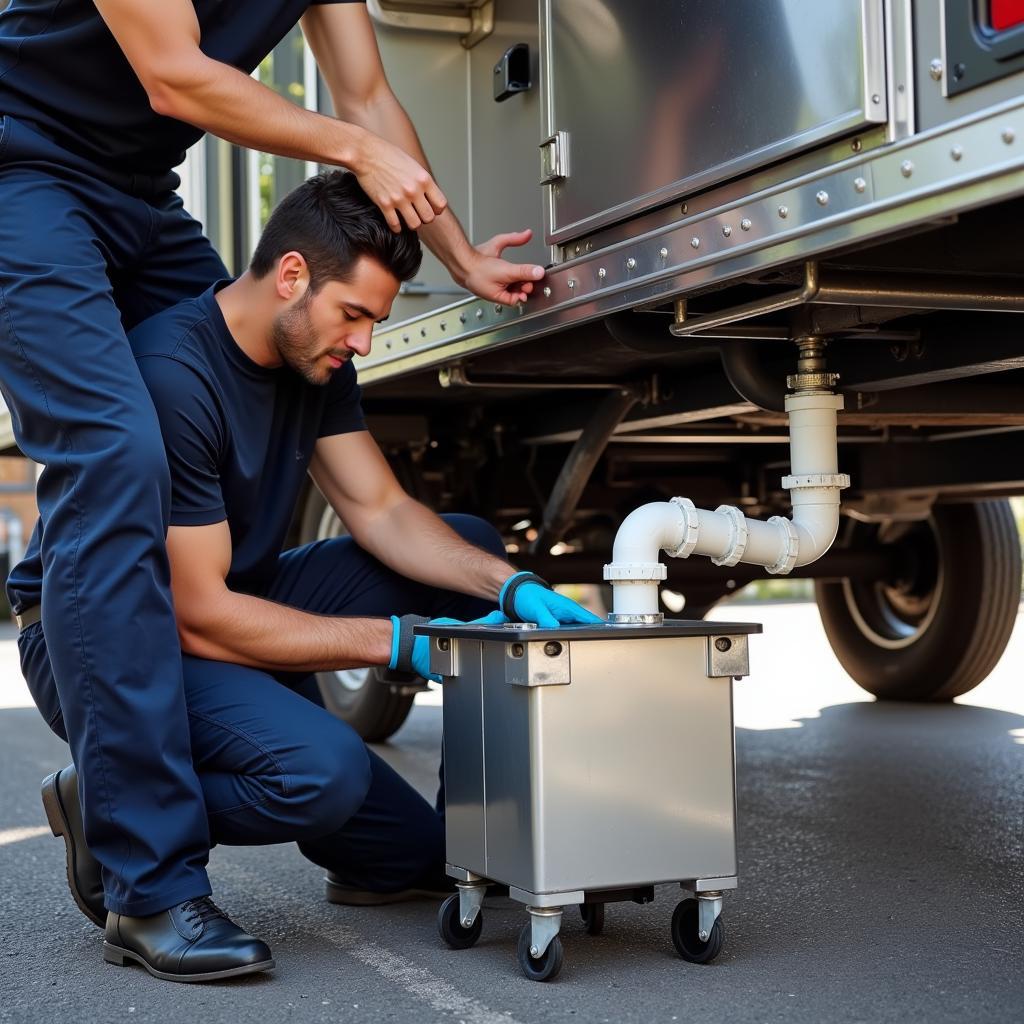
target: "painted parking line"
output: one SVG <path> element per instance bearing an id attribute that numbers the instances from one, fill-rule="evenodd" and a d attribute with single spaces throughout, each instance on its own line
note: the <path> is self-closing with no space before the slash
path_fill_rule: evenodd
<path id="1" fill-rule="evenodd" d="M 308 903 L 275 886 L 273 899 L 276 905 L 287 908 L 289 916 L 307 933 L 364 964 L 437 1012 L 451 1015 L 464 1024 L 522 1024 L 508 1012 L 494 1010 L 478 999 L 467 995 L 448 982 L 423 967 L 350 929 L 325 919 L 322 914 L 311 909 Z M 267 879 L 249 870 L 232 868 L 231 878 L 252 891 L 267 890 Z"/>
<path id="2" fill-rule="evenodd" d="M 0 846 L 3 846 L 50 834 L 51 830 L 46 826 L 35 826 L 0 830 Z"/>

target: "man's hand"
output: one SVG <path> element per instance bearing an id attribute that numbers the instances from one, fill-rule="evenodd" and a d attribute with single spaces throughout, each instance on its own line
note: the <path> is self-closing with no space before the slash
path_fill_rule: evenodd
<path id="1" fill-rule="evenodd" d="M 570 599 L 553 591 L 544 580 L 530 572 L 518 572 L 509 577 L 504 584 L 499 595 L 499 606 L 511 620 L 536 623 L 540 628 L 554 629 L 562 625 L 600 623 L 605 621 Z"/>
<path id="2" fill-rule="evenodd" d="M 415 230 L 434 221 L 435 217 L 447 208 L 447 200 L 429 172 L 403 150 L 380 137 L 367 132 L 356 148 L 356 154 L 349 165 L 369 198 L 381 209 L 390 228 L 397 233 L 401 228 L 400 217 L 410 229 Z"/>
<path id="3" fill-rule="evenodd" d="M 391 659 L 388 664 L 389 669 L 403 671 L 411 671 L 420 677 L 438 682 L 442 681 L 441 677 L 431 673 L 429 663 L 430 637 L 412 634 L 413 625 L 421 624 L 440 625 L 465 625 L 460 620 L 449 618 L 439 618 L 431 620 L 416 615 L 408 615 L 402 617 L 392 616 L 393 634 Z M 499 625 L 509 620 L 501 611 L 496 610 L 483 617 L 472 621 L 470 625 Z"/>
<path id="4" fill-rule="evenodd" d="M 512 305 L 525 301 L 533 289 L 535 283 L 544 277 L 544 268 L 534 264 L 515 264 L 500 258 L 504 249 L 511 246 L 520 246 L 529 242 L 533 231 L 528 230 L 499 234 L 475 247 L 468 267 L 461 282 L 468 290 L 483 299 L 505 305 Z"/>

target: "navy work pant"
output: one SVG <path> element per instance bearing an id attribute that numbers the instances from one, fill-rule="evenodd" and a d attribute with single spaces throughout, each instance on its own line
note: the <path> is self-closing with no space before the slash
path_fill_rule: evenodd
<path id="1" fill-rule="evenodd" d="M 16 612 L 41 602 L 50 660 L 75 764 L 80 773 L 86 836 L 103 869 L 108 908 L 140 916 L 210 891 L 205 869 L 210 838 L 200 782 L 192 764 L 179 645 L 172 610 L 165 544 L 170 482 L 158 422 L 124 332 L 135 323 L 227 275 L 223 264 L 173 191 L 173 175 L 157 180 L 90 166 L 21 122 L 4 115 L 0 124 L 0 385 L 21 451 L 44 467 L 37 489 L 40 518 L 29 553 L 7 584 Z"/>
<path id="2" fill-rule="evenodd" d="M 444 874 L 443 817 L 361 741 L 355 731 L 321 707 L 314 677 L 303 674 L 273 674 L 243 666 L 187 656 L 183 658 L 185 695 L 193 760 L 203 792 L 212 842 L 230 845 L 252 845 L 297 841 L 304 856 L 336 873 L 343 885 L 384 893 L 438 881 Z M 345 537 L 316 542 L 281 554 L 275 579 L 263 595 L 270 600 L 320 614 L 380 616 L 411 613 L 469 619 L 486 614 L 494 605 L 483 600 L 425 586 L 397 575 Z M 39 707 L 61 734 L 60 706 L 49 669 L 43 625 L 28 626 L 19 639 L 23 668 Z M 448 516 L 447 521 L 465 539 L 502 557 L 504 550 L 499 535 L 484 521 L 469 516 Z M 154 803 L 149 818 L 163 814 Z M 135 747 L 146 745 L 140 735 Z"/>

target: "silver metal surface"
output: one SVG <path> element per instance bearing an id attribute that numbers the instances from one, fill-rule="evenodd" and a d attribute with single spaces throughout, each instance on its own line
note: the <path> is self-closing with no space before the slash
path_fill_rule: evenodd
<path id="1" fill-rule="evenodd" d="M 747 638 L 744 634 L 723 636 L 708 637 L 706 641 L 707 659 L 707 674 L 708 678 L 741 677 L 749 675 L 749 659 Z"/>
<path id="2" fill-rule="evenodd" d="M 530 907 L 531 939 L 530 955 L 534 958 L 539 958 L 543 956 L 551 942 L 558 934 L 561 925 L 562 913 L 560 909 L 544 907 Z"/>
<path id="3" fill-rule="evenodd" d="M 511 643 L 506 645 L 505 682 L 514 686 L 536 687 L 540 686 L 567 685 L 571 682 L 570 661 L 571 644 L 557 641 L 548 641 L 533 643 Z"/>
<path id="4" fill-rule="evenodd" d="M 543 335 L 618 311 L 671 298 L 689 290 L 885 235 L 1024 192 L 1024 146 L 1007 147 L 1000 136 L 1007 126 L 1024 138 L 1024 100 L 1016 102 L 860 155 L 837 167 L 826 168 L 768 191 L 735 200 L 736 187 L 722 188 L 722 194 L 732 197 L 724 206 L 715 206 L 715 193 L 706 195 L 707 213 L 641 238 L 622 242 L 549 271 L 546 281 L 551 296 L 532 295 L 527 305 L 500 309 L 476 299 L 376 334 L 374 353 L 358 362 L 361 382 L 370 383 L 464 356 Z M 456 317 L 460 311 L 466 313 L 468 325 L 442 333 L 437 322 Z M 749 219 L 752 229 L 724 238 L 721 230 L 724 223 L 737 224 Z M 774 213 L 782 199 L 799 214 L 783 222 Z M 918 171 L 908 180 L 901 175 L 899 164 L 909 157 Z M 698 254 L 687 244 L 696 227 L 705 243 Z M 824 209 L 814 199 L 822 187 L 834 198 Z M 564 284 L 569 275 L 580 282 L 572 295 Z M 673 254 L 666 262 L 658 254 L 664 246 Z M 624 262 L 630 252 L 635 266 L 627 269 Z"/>
<path id="5" fill-rule="evenodd" d="M 458 657 L 459 641 L 448 638 L 436 637 L 431 639 L 429 656 L 431 672 L 446 677 L 456 676 L 459 671 L 458 665 L 459 661 Z"/>
<path id="6" fill-rule="evenodd" d="M 471 928 L 482 907 L 487 889 L 487 883 L 482 882 L 458 882 L 460 922 L 464 928 Z"/>
<path id="7" fill-rule="evenodd" d="M 703 942 L 708 941 L 715 922 L 722 912 L 723 898 L 721 892 L 710 892 L 710 893 L 698 895 L 698 937 Z"/>
<path id="8" fill-rule="evenodd" d="M 530 892 L 514 886 L 509 886 L 509 898 L 533 908 L 559 908 L 583 903 L 585 899 L 585 893 L 581 890 L 576 890 L 542 894 Z"/>
<path id="9" fill-rule="evenodd" d="M 461 640 L 460 675 L 445 683 L 444 720 L 448 860 L 470 871 L 517 888 L 539 906 L 539 894 L 581 894 L 586 891 L 736 875 L 733 731 L 730 683 L 707 676 L 706 636 L 652 636 L 617 638 L 607 627 L 598 639 L 571 639 L 571 686 L 507 686 L 508 642 Z"/>
<path id="10" fill-rule="evenodd" d="M 541 15 L 548 59 L 542 75 L 551 117 L 545 134 L 567 131 L 572 135 L 574 172 L 552 194 L 548 241 L 555 243 L 628 216 L 842 134 L 886 120 L 885 61 L 882 0 L 734 0 L 726 6 L 714 0 L 647 0 L 605 0 L 582 9 L 580 4 L 543 0 Z"/>
<path id="11" fill-rule="evenodd" d="M 569 163 L 569 150 L 570 142 L 568 133 L 564 131 L 557 131 L 540 144 L 541 164 L 541 172 L 540 185 L 547 185 L 568 177 L 570 172 Z"/>
<path id="12" fill-rule="evenodd" d="M 446 864 L 446 874 L 457 881 L 470 882 L 483 881 L 480 876 L 463 868 L 450 864 Z"/>
<path id="13" fill-rule="evenodd" d="M 660 612 L 648 613 L 622 613 L 610 612 L 606 617 L 608 623 L 615 626 L 634 625 L 641 625 L 654 626 L 661 625 L 664 620 L 664 614 Z"/>
<path id="14" fill-rule="evenodd" d="M 719 878 L 708 878 L 685 881 L 680 883 L 680 887 L 695 894 L 716 891 L 735 889 L 738 881 L 736 877 L 723 877 Z"/>

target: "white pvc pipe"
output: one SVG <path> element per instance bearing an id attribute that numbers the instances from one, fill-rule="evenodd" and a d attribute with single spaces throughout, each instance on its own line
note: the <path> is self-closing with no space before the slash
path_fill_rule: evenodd
<path id="1" fill-rule="evenodd" d="M 739 509 L 723 506 L 714 511 L 698 509 L 687 499 L 650 503 L 635 510 L 623 521 L 615 538 L 612 562 L 604 568 L 604 578 L 613 584 L 615 614 L 649 614 L 658 612 L 658 585 L 668 574 L 660 559 L 661 550 L 676 558 L 700 553 L 725 566 L 741 563 L 763 565 L 775 574 L 785 574 L 820 557 L 832 545 L 839 527 L 839 491 L 850 483 L 847 475 L 838 473 L 837 413 L 844 403 L 841 396 L 823 393 L 787 396 L 786 405 L 790 426 L 791 475 L 783 478 L 783 486 L 790 491 L 793 512 L 791 521 L 775 515 L 766 522 L 745 517 Z"/>

